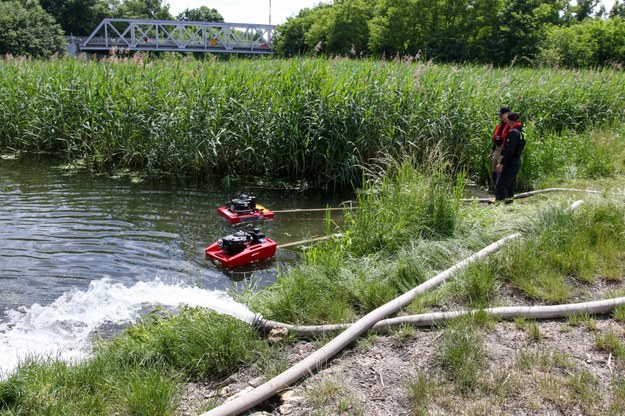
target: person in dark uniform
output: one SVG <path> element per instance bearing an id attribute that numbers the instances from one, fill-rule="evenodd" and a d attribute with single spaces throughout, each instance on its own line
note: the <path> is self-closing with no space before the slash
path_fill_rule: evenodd
<path id="1" fill-rule="evenodd" d="M 496 196 L 495 201 L 505 201 L 506 204 L 512 203 L 516 184 L 516 179 L 521 167 L 522 161 L 521 157 L 525 142 L 523 135 L 523 124 L 519 122 L 520 118 L 519 113 L 513 112 L 507 113 L 507 121 L 509 128 L 507 135 L 502 148 L 502 160 L 496 165 L 496 170 L 499 175 L 495 187 Z"/>
<path id="2" fill-rule="evenodd" d="M 491 150 L 487 158 L 491 161 L 492 169 L 492 178 L 493 190 L 496 186 L 498 174 L 496 170 L 496 167 L 501 160 L 502 155 L 501 154 L 504 141 L 506 138 L 509 127 L 507 120 L 507 115 L 511 110 L 509 106 L 502 106 L 497 113 L 500 119 L 500 123 L 497 124 L 492 137 L 493 141 Z"/>

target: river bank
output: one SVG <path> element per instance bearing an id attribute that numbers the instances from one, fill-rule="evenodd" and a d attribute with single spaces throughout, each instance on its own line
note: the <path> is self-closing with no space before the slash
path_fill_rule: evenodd
<path id="1" fill-rule="evenodd" d="M 588 415 L 621 415 L 625 400 L 625 308 L 620 306 L 611 314 L 595 316 L 579 314 L 560 319 L 538 320 L 520 318 L 504 322 L 488 315 L 459 319 L 431 328 L 398 327 L 384 335 L 368 333 L 309 376 L 248 412 L 252 415 L 481 415 L 500 414 L 533 415 L 577 414 Z M 484 273 L 515 253 L 544 260 L 549 263 L 572 264 L 565 260 L 575 246 L 562 247 L 544 254 L 534 242 L 525 240 L 517 248 L 504 249 L 479 265 L 473 266 L 414 302 L 402 314 L 426 311 L 446 311 L 483 306 L 530 306 L 559 303 L 555 298 L 567 291 L 566 300 L 578 302 L 625 296 L 625 258 L 620 250 L 610 255 L 613 266 L 587 274 L 579 268 L 559 277 L 548 272 L 550 279 L 539 284 L 538 269 L 529 270 L 524 285 L 499 270 L 490 285 L 482 280 Z M 282 346 L 280 355 L 262 371 L 246 368 L 217 383 L 195 382 L 186 385 L 177 415 L 194 415 L 248 392 L 287 367 L 295 364 L 331 340 L 330 334 L 306 341 L 295 341 L 284 332 L 275 342 Z M 518 216 L 536 203 L 544 206 L 528 215 L 535 215 L 554 202 L 543 196 L 533 201 L 518 201 L 513 209 Z M 560 227 L 542 223 L 541 239 L 550 244 L 556 243 L 553 233 L 561 233 Z M 605 202 L 606 196 L 577 194 L 593 209 Z M 612 189 L 611 202 L 622 201 L 625 195 L 622 187 Z M 550 198 L 563 202 L 572 199 L 558 195 Z M 614 226 L 622 232 L 619 225 L 610 221 L 608 227 Z M 594 249 L 585 246 L 590 257 Z M 570 237 L 578 233 L 564 232 Z M 594 181 L 595 188 L 603 181 Z"/>

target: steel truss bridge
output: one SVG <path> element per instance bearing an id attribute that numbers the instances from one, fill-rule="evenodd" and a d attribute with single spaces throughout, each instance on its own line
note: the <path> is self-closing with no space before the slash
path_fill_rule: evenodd
<path id="1" fill-rule="evenodd" d="M 191 52 L 258 54 L 273 54 L 273 48 L 272 40 L 275 30 L 275 26 L 270 25 L 208 22 L 126 19 L 104 19 L 90 35 L 83 41 L 77 41 L 77 51 L 105 52 L 114 51 L 168 51 Z"/>

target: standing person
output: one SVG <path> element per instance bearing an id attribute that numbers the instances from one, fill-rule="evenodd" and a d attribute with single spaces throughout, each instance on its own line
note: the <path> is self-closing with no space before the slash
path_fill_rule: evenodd
<path id="1" fill-rule="evenodd" d="M 518 113 L 512 112 L 507 113 L 507 123 L 509 127 L 506 138 L 503 145 L 502 158 L 496 167 L 496 170 L 499 174 L 497 180 L 495 189 L 496 193 L 496 201 L 505 201 L 506 205 L 512 203 L 514 194 L 517 176 L 520 170 L 522 161 L 521 157 L 525 142 L 523 135 L 523 124 L 519 122 L 520 117 Z"/>
<path id="2" fill-rule="evenodd" d="M 509 106 L 502 106 L 497 113 L 500 119 L 500 123 L 496 127 L 493 134 L 493 142 L 491 150 L 487 158 L 491 161 L 492 169 L 492 178 L 493 188 L 496 188 L 497 179 L 499 174 L 496 170 L 496 167 L 501 160 L 502 155 L 501 154 L 504 142 L 506 138 L 509 128 L 507 121 L 507 115 L 511 110 Z"/>

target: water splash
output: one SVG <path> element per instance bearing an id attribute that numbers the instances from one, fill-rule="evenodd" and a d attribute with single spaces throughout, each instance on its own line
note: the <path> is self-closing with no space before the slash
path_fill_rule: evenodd
<path id="1" fill-rule="evenodd" d="M 89 355 L 89 336 L 99 327 L 106 323 L 121 324 L 135 322 L 146 305 L 173 307 L 183 305 L 206 307 L 221 313 L 230 315 L 247 322 L 251 322 L 255 314 L 243 305 L 236 302 L 224 292 L 207 290 L 190 286 L 167 284 L 159 281 L 139 282 L 130 288 L 108 278 L 91 282 L 86 292 L 75 289 L 65 293 L 51 304 L 45 306 L 35 305 L 5 312 L 5 317 L 0 324 L 0 379 L 4 378 L 16 368 L 20 361 L 33 356 L 53 357 L 68 361 L 82 360 Z"/>

